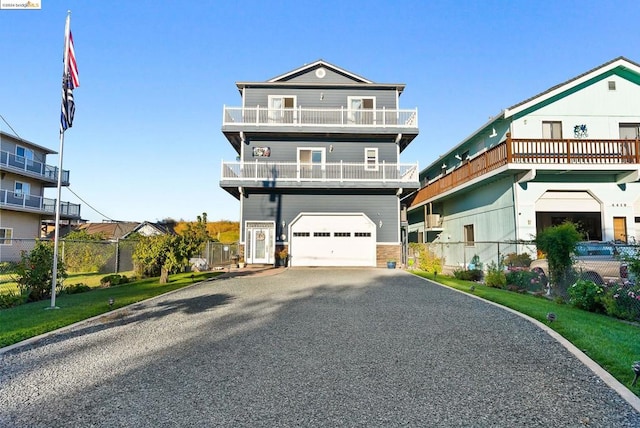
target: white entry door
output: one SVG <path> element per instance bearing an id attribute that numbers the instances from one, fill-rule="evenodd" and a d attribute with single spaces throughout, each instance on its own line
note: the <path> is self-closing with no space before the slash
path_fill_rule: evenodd
<path id="1" fill-rule="evenodd" d="M 271 222 L 247 222 L 246 230 L 247 236 L 246 238 L 247 246 L 245 250 L 245 259 L 248 264 L 270 264 L 274 263 L 275 227 L 275 223 Z"/>

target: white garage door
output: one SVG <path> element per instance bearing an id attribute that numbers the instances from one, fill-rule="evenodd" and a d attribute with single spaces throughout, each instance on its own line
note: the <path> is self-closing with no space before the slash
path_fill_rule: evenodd
<path id="1" fill-rule="evenodd" d="M 376 226 L 367 216 L 361 213 L 347 214 L 317 214 L 301 214 L 291 223 L 290 248 L 290 266 L 376 266 Z"/>

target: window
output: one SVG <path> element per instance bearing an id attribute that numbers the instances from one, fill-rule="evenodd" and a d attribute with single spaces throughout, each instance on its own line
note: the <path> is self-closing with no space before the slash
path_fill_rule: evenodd
<path id="1" fill-rule="evenodd" d="M 313 236 L 316 237 L 329 237 L 331 236 L 330 232 L 314 232 Z"/>
<path id="2" fill-rule="evenodd" d="M 370 237 L 372 236 L 371 232 L 354 232 L 354 237 Z"/>
<path id="3" fill-rule="evenodd" d="M 30 194 L 30 184 L 28 183 L 24 183 L 16 181 L 15 183 L 14 190 L 14 195 L 19 198 L 22 197 L 28 198 Z"/>
<path id="4" fill-rule="evenodd" d="M 365 148 L 365 170 L 377 170 L 378 168 L 378 149 L 376 148 Z"/>
<path id="5" fill-rule="evenodd" d="M 542 135 L 543 139 L 562 139 L 562 122 L 558 121 L 542 121 Z"/>
<path id="6" fill-rule="evenodd" d="M 349 232 L 334 232 L 334 237 L 350 237 L 351 235 L 351 233 Z"/>
<path id="7" fill-rule="evenodd" d="M 464 237 L 465 245 L 469 246 L 473 246 L 475 241 L 474 234 L 474 227 L 471 223 L 471 225 L 464 225 Z"/>
<path id="8" fill-rule="evenodd" d="M 323 178 L 325 171 L 325 148 L 298 148 L 298 172 L 299 178 Z"/>
<path id="9" fill-rule="evenodd" d="M 375 108 L 375 97 L 348 97 L 348 122 L 354 124 L 375 124 L 375 116 L 374 112 Z"/>
<path id="10" fill-rule="evenodd" d="M 12 229 L 10 228 L 0 228 L 0 245 L 12 245 Z"/>
<path id="11" fill-rule="evenodd" d="M 619 129 L 620 139 L 631 139 L 636 140 L 634 139 L 640 138 L 640 124 L 636 123 L 619 123 Z"/>
<path id="12" fill-rule="evenodd" d="M 268 95 L 269 108 L 268 113 L 269 122 L 278 123 L 294 123 L 296 117 L 296 113 L 295 109 L 296 105 L 296 97 L 294 96 Z"/>
<path id="13" fill-rule="evenodd" d="M 26 161 L 27 166 L 33 166 L 34 158 L 34 154 L 33 150 L 20 146 L 16 146 L 16 161 L 20 163 L 24 163 Z"/>

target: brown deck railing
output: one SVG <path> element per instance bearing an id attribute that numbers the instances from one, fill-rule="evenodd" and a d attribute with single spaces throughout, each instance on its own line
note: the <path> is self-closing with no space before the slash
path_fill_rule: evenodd
<path id="1" fill-rule="evenodd" d="M 420 190 L 413 204 L 417 204 L 454 188 L 472 179 L 478 177 L 509 163 L 522 164 L 569 164 L 580 165 L 589 164 L 593 165 L 602 164 L 640 164 L 640 140 L 600 140 L 568 139 L 562 140 L 540 139 L 514 139 L 507 133 L 507 139 L 501 143 L 464 163 L 457 168 L 433 181 Z"/>

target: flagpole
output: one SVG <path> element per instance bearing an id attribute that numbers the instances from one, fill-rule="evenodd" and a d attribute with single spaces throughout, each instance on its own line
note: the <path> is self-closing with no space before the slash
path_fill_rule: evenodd
<path id="1" fill-rule="evenodd" d="M 54 249 L 52 273 L 52 279 L 51 300 L 50 309 L 57 309 L 56 304 L 56 294 L 58 259 L 58 250 L 60 221 L 61 194 L 63 167 L 64 133 L 64 130 L 61 126 L 60 131 L 60 139 L 57 186 L 57 195 L 55 207 Z M 65 77 L 68 72 L 69 60 L 68 56 L 70 39 L 70 18 L 71 12 L 69 9 L 67 16 L 65 26 L 65 32 L 63 76 L 63 82 L 65 82 Z M 62 91 L 66 91 L 65 86 Z"/>

